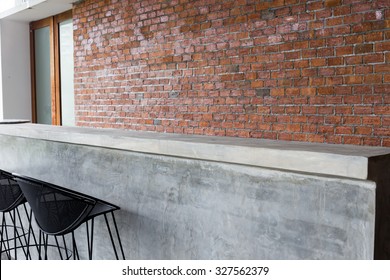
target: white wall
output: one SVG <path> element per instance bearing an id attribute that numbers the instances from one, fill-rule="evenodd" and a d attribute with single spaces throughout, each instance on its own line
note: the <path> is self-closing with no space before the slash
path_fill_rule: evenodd
<path id="1" fill-rule="evenodd" d="M 16 0 L 1 0 L 0 5 L 0 13 L 7 10 L 12 8 L 16 6 Z"/>
<path id="2" fill-rule="evenodd" d="M 30 57 L 29 26 L 27 22 L 20 22 L 5 20 L 0 20 L 0 49 L 1 53 L 0 60 L 0 107 L 0 117 L 7 119 L 26 119 L 31 120 L 31 82 Z"/>
<path id="3" fill-rule="evenodd" d="M 2 41 L 2 21 L 0 21 L 0 120 L 4 118 L 3 115 L 3 78 L 2 61 Z"/>

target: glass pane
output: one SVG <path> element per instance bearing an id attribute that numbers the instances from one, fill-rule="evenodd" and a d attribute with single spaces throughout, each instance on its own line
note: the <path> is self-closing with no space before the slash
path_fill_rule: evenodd
<path id="1" fill-rule="evenodd" d="M 35 43 L 35 64 L 36 86 L 36 103 L 37 119 L 37 123 L 46 124 L 52 124 L 51 111 L 51 91 L 50 68 L 50 31 L 49 27 L 44 27 L 34 31 Z"/>
<path id="2" fill-rule="evenodd" d="M 72 19 L 59 23 L 60 43 L 59 42 L 60 50 L 60 65 L 61 87 L 61 113 L 62 125 L 67 126 L 75 126 L 74 99 L 74 69 L 73 46 L 73 26 Z"/>

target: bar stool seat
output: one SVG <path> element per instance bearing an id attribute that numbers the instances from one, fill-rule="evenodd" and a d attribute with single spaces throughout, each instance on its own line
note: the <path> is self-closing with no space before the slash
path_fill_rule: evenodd
<path id="1" fill-rule="evenodd" d="M 47 259 L 48 236 L 54 236 L 61 259 L 63 259 L 60 246 L 57 237 L 62 236 L 64 243 L 66 252 L 68 252 L 64 236 L 71 233 L 73 259 L 80 259 L 74 233 L 76 229 L 85 223 L 87 232 L 88 258 L 92 260 L 93 252 L 94 218 L 103 215 L 105 219 L 106 224 L 116 258 L 119 259 L 118 251 L 116 247 L 116 243 L 118 244 L 121 257 L 125 259 L 123 248 L 114 214 L 114 211 L 121 209 L 118 206 L 94 197 L 56 185 L 29 177 L 17 174 L 12 174 L 18 183 L 33 212 L 35 219 L 40 230 L 39 240 L 40 250 L 39 258 L 43 258 L 41 252 L 42 247 L 44 251 L 44 258 Z M 112 220 L 116 234 L 116 238 L 114 238 L 107 215 L 111 213 Z M 67 255 L 66 260 L 70 257 Z"/>
<path id="2" fill-rule="evenodd" d="M 35 240 L 35 236 L 31 226 L 31 222 L 32 212 L 27 210 L 26 203 L 27 202 L 18 184 L 15 180 L 11 173 L 1 170 L 0 171 L 0 212 L 2 213 L 1 232 L 1 239 L 0 248 L 1 254 L 5 253 L 8 259 L 18 259 L 18 254 L 17 256 L 18 249 L 22 249 L 26 259 L 31 259 L 29 248 L 31 235 Z M 24 224 L 27 221 L 23 221 L 19 208 L 24 208 L 25 212 L 25 218 L 27 218 L 28 230 Z M 11 221 L 12 225 L 7 224 L 7 216 L 9 221 Z M 11 254 L 13 250 L 14 252 L 13 257 Z"/>

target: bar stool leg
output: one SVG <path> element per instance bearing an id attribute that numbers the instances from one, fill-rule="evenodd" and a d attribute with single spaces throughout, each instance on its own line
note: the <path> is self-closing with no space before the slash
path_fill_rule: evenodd
<path id="1" fill-rule="evenodd" d="M 106 214 L 104 214 L 105 219 L 107 227 L 110 237 L 111 241 L 114 251 L 115 255 L 117 260 L 120 260 L 119 259 L 113 236 L 111 230 Z M 116 222 L 115 217 L 113 212 L 111 212 L 115 228 L 118 241 L 121 251 L 123 259 L 125 259 L 123 248 L 120 238 L 119 233 Z"/>
<path id="2" fill-rule="evenodd" d="M 36 238 L 34 231 L 32 227 L 32 210 L 31 208 L 29 213 L 25 204 L 24 206 L 25 212 L 28 219 L 28 226 L 29 224 L 28 231 L 28 235 L 26 244 L 27 248 L 27 255 L 29 255 L 31 260 L 30 245 L 30 240 L 31 236 L 33 237 L 33 241 L 38 253 L 39 253 L 39 245 Z"/>
<path id="3" fill-rule="evenodd" d="M 91 224 L 91 230 L 89 230 L 89 221 L 86 222 L 87 239 L 88 249 L 88 254 L 89 260 L 92 260 L 93 252 L 93 247 L 94 229 L 94 218 L 92 218 L 90 222 Z"/>
<path id="4" fill-rule="evenodd" d="M 123 260 L 125 260 L 125 256 L 123 248 L 120 237 L 119 232 L 116 221 L 115 216 L 113 212 L 111 212 L 112 217 L 114 224 L 115 228 L 118 241 L 121 251 Z"/>
<path id="5" fill-rule="evenodd" d="M 2 216 L 1 234 L 0 251 L 2 253 L 4 252 L 6 255 L 8 260 L 12 259 L 9 251 L 10 249 L 9 244 L 8 231 L 6 230 L 7 226 L 5 218 L 5 214 L 3 211 Z"/>
<path id="6" fill-rule="evenodd" d="M 66 236 L 62 235 L 63 242 L 66 255 L 66 260 L 69 260 L 71 256 L 71 255 L 68 254 L 68 251 L 65 239 L 65 237 Z"/>
<path id="7" fill-rule="evenodd" d="M 73 256 L 75 261 L 77 259 L 78 260 L 80 259 L 79 256 L 78 250 L 74 234 L 74 231 L 72 231 L 72 236 L 73 252 Z"/>

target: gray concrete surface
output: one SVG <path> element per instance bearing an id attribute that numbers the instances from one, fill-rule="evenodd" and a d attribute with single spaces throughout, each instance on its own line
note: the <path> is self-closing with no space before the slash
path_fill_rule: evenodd
<path id="1" fill-rule="evenodd" d="M 22 137 L 101 147 L 145 153 L 213 161 L 240 164 L 302 172 L 307 172 L 361 179 L 368 179 L 368 172 L 369 160 L 385 155 L 390 155 L 390 148 L 353 146 L 349 145 L 336 145 L 257 139 L 247 139 L 228 137 L 216 137 L 157 133 L 151 132 L 128 131 L 111 129 L 97 129 L 73 127 L 65 127 L 31 124 L 20 124 L 18 125 L 0 125 L 0 134 L 7 135 L 18 135 Z"/>
<path id="2" fill-rule="evenodd" d="M 372 181 L 265 168 L 240 164 L 138 152 L 115 148 L 105 148 L 74 141 L 88 135 L 89 139 L 111 137 L 116 144 L 128 139 L 101 130 L 63 129 L 57 127 L 41 129 L 38 125 L 35 137 L 32 132 L 34 125 L 8 125 L 6 131 L 0 128 L 0 168 L 44 180 L 86 193 L 117 204 L 122 209 L 116 214 L 127 257 L 131 259 L 372 259 L 374 255 L 374 245 L 376 206 L 376 184 Z M 112 259 L 113 255 L 103 222 L 99 219 L 95 227 L 99 230 L 95 241 L 95 259 Z M 85 254 L 86 243 L 82 231 L 76 237 Z M 164 146 L 164 136 L 160 136 L 160 146 Z M 211 152 L 214 144 L 208 143 Z"/>

